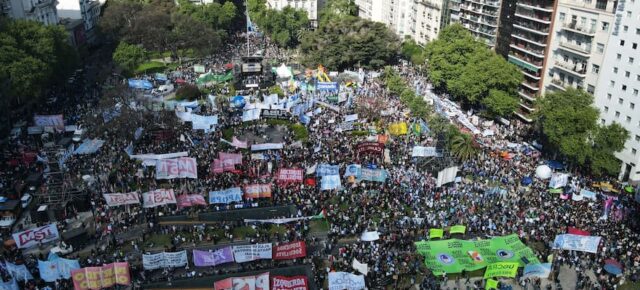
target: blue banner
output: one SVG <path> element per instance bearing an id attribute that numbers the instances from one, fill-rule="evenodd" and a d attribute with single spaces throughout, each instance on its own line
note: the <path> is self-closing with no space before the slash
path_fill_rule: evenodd
<path id="1" fill-rule="evenodd" d="M 341 183 L 340 176 L 338 175 L 327 175 L 322 177 L 321 184 L 321 190 L 329 190 L 338 189 L 341 187 Z"/>
<path id="2" fill-rule="evenodd" d="M 92 154 L 98 151 L 99 148 L 103 146 L 105 142 L 104 140 L 94 139 L 85 139 L 82 144 L 79 145 L 77 149 L 72 153 L 77 154 Z"/>
<path id="3" fill-rule="evenodd" d="M 338 91 L 339 87 L 338 83 L 336 82 L 318 82 L 316 88 L 319 91 Z"/>
<path id="4" fill-rule="evenodd" d="M 319 164 L 316 170 L 316 176 L 321 177 L 329 175 L 339 175 L 339 165 Z"/>
<path id="5" fill-rule="evenodd" d="M 597 236 L 586 236 L 571 234 L 560 234 L 562 235 L 557 235 L 554 241 L 553 248 L 554 249 L 580 251 L 592 253 L 597 253 L 599 244 L 600 244 L 601 237 Z"/>
<path id="6" fill-rule="evenodd" d="M 348 177 L 353 176 L 357 179 L 359 179 L 361 175 L 361 165 L 359 164 L 350 164 L 352 165 L 348 165 L 345 171 L 344 176 L 344 177 Z"/>
<path id="7" fill-rule="evenodd" d="M 4 282 L 1 278 L 0 281 L 0 289 L 5 290 L 20 290 L 15 278 L 14 280 L 13 278 L 6 282 Z"/>
<path id="8" fill-rule="evenodd" d="M 39 269 L 41 278 L 47 282 L 54 282 L 59 279 L 67 279 L 71 278 L 71 271 L 81 268 L 78 260 L 75 260 L 60 258 L 54 255 L 49 257 L 49 261 L 42 261 L 38 260 L 38 269 Z"/>
<path id="9" fill-rule="evenodd" d="M 228 204 L 232 202 L 238 202 L 242 200 L 242 192 L 239 187 L 231 188 L 219 191 L 209 191 L 209 204 Z"/>
<path id="10" fill-rule="evenodd" d="M 24 264 L 20 265 L 12 264 L 14 263 L 7 262 L 6 264 L 6 268 L 8 272 L 12 275 L 12 277 L 19 281 L 22 281 L 33 280 L 33 276 L 32 275 Z"/>
<path id="11" fill-rule="evenodd" d="M 548 278 L 551 272 L 551 263 L 543 263 L 539 264 L 526 264 L 523 272 L 523 276 L 524 278 L 535 277 L 544 279 Z"/>
<path id="12" fill-rule="evenodd" d="M 153 84 L 150 82 L 146 80 L 133 79 L 129 79 L 128 82 L 129 87 L 132 88 L 139 89 L 143 89 L 148 90 L 153 88 Z"/>
<path id="13" fill-rule="evenodd" d="M 361 173 L 359 180 L 371 181 L 380 182 L 385 182 L 387 177 L 387 173 L 386 170 L 380 169 L 374 169 L 362 168 Z"/>

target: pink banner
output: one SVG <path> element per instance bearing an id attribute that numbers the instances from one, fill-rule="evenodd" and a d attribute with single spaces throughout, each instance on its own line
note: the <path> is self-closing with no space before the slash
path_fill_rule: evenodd
<path id="1" fill-rule="evenodd" d="M 278 171 L 276 178 L 279 182 L 302 182 L 303 178 L 303 170 L 301 169 L 287 169 L 283 168 Z"/>
<path id="2" fill-rule="evenodd" d="M 177 202 L 174 194 L 173 189 L 160 189 L 152 191 L 143 193 L 143 208 L 149 208 L 167 204 L 176 204 Z"/>
<path id="3" fill-rule="evenodd" d="M 585 236 L 591 236 L 590 232 L 578 229 L 573 227 L 569 227 L 567 233 L 570 234 Z"/>
<path id="4" fill-rule="evenodd" d="M 282 276 L 274 276 L 272 279 L 272 285 L 271 290 L 308 290 L 308 280 L 306 276 L 301 275 L 299 276 L 294 276 L 290 277 Z"/>
<path id="5" fill-rule="evenodd" d="M 248 148 L 248 144 L 247 141 L 241 141 L 234 136 L 231 145 L 235 147 L 240 148 L 246 149 Z"/>
<path id="6" fill-rule="evenodd" d="M 200 205 L 204 205 L 206 206 L 207 204 L 203 196 L 198 194 L 192 194 L 190 195 L 186 194 L 182 194 L 184 195 L 177 196 L 177 204 L 178 208 L 191 207 L 191 206 Z"/>
<path id="7" fill-rule="evenodd" d="M 103 194 L 104 197 L 108 206 L 112 207 L 130 204 L 138 204 L 140 203 L 138 195 L 139 194 L 135 192 L 132 192 L 128 193 L 119 193 Z"/>
<path id="8" fill-rule="evenodd" d="M 270 286 L 269 280 L 269 271 L 261 274 L 253 276 L 249 276 L 228 278 L 218 281 L 214 283 L 214 289 L 217 290 L 269 290 Z"/>
<path id="9" fill-rule="evenodd" d="M 181 158 L 167 159 L 156 160 L 156 179 L 162 179 L 185 178 L 197 178 L 197 163 L 195 158 L 183 157 L 179 157 Z"/>
<path id="10" fill-rule="evenodd" d="M 84 290 L 95 289 L 110 288 L 117 284 L 126 286 L 131 284 L 129 269 L 129 266 L 127 262 L 116 263 L 106 264 L 101 267 L 89 267 L 73 270 L 72 269 L 71 274 L 75 290 Z"/>
<path id="11" fill-rule="evenodd" d="M 226 167 L 226 164 L 230 164 L 234 165 L 238 164 L 242 164 L 242 156 L 241 154 L 229 153 L 219 152 L 219 156 L 218 158 Z"/>

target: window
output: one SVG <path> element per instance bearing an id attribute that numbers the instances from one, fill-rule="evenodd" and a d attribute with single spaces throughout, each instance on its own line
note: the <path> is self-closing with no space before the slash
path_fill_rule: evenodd
<path id="1" fill-rule="evenodd" d="M 630 109 L 634 109 L 635 108 L 635 104 L 634 103 L 630 103 Z"/>
<path id="2" fill-rule="evenodd" d="M 632 47 L 633 49 L 637 49 L 637 43 L 632 43 Z"/>
<path id="3" fill-rule="evenodd" d="M 628 77 L 626 78 L 630 77 L 630 72 L 628 71 L 625 72 L 625 77 Z"/>
<path id="4" fill-rule="evenodd" d="M 629 57 L 628 60 L 629 64 L 633 64 L 634 60 L 634 58 L 633 57 Z"/>
<path id="5" fill-rule="evenodd" d="M 618 60 L 621 60 L 621 54 L 618 53 L 616 56 L 617 61 Z"/>
<path id="6" fill-rule="evenodd" d="M 618 102 L 619 104 L 623 104 L 624 100 L 621 98 L 619 98 Z"/>
<path id="7" fill-rule="evenodd" d="M 599 66 L 595 64 L 592 64 L 592 73 L 597 74 L 599 73 Z"/>
<path id="8" fill-rule="evenodd" d="M 624 46 L 625 42 L 625 40 L 620 40 L 620 46 Z"/>
<path id="9" fill-rule="evenodd" d="M 559 15 L 559 19 L 562 23 L 565 19 L 566 14 L 561 12 Z"/>
<path id="10" fill-rule="evenodd" d="M 629 123 L 631 122 L 631 117 L 630 116 L 626 116 L 626 122 Z"/>
<path id="11" fill-rule="evenodd" d="M 610 81 L 610 87 L 614 87 L 615 85 L 615 81 Z"/>
<path id="12" fill-rule="evenodd" d="M 640 135 L 635 135 L 635 141 L 640 141 Z"/>
<path id="13" fill-rule="evenodd" d="M 602 119 L 600 120 L 602 125 L 605 125 L 605 121 L 606 120 Z"/>
<path id="14" fill-rule="evenodd" d="M 627 87 L 627 86 L 623 84 L 622 86 L 622 90 L 625 91 L 626 91 Z"/>
<path id="15" fill-rule="evenodd" d="M 632 148 L 631 153 L 634 155 L 636 155 L 637 151 L 635 148 Z"/>
<path id="16" fill-rule="evenodd" d="M 595 90 L 595 87 L 592 85 L 588 85 L 587 90 L 588 93 L 593 94 L 594 94 Z"/>
<path id="17" fill-rule="evenodd" d="M 596 49 L 597 53 L 602 54 L 604 51 L 604 44 L 600 43 L 597 43 Z"/>
<path id="18" fill-rule="evenodd" d="M 609 23 L 607 22 L 601 22 L 601 30 L 604 31 L 608 31 L 609 25 Z"/>
<path id="19" fill-rule="evenodd" d="M 611 100 L 612 96 L 609 92 L 607 95 L 607 99 L 610 100 Z"/>
<path id="20" fill-rule="evenodd" d="M 618 69 L 619 68 L 615 67 L 614 66 L 613 71 L 616 75 L 618 73 Z"/>
<path id="21" fill-rule="evenodd" d="M 619 118 L 620 114 L 620 112 L 618 111 L 615 112 L 615 117 L 618 118 Z"/>
<path id="22" fill-rule="evenodd" d="M 626 32 L 627 32 L 629 27 L 626 25 L 624 26 L 623 27 L 623 31 Z"/>
<path id="23" fill-rule="evenodd" d="M 634 89 L 633 91 L 633 95 L 636 96 L 638 96 L 638 89 Z"/>
<path id="24" fill-rule="evenodd" d="M 627 18 L 628 16 L 630 18 L 632 16 L 632 12 L 630 11 L 626 11 Z"/>
<path id="25" fill-rule="evenodd" d="M 636 28 L 636 34 L 639 35 L 640 35 L 640 28 Z"/>
<path id="26" fill-rule="evenodd" d="M 609 111 L 609 107 L 607 106 L 605 106 L 604 109 L 605 112 L 608 112 Z"/>

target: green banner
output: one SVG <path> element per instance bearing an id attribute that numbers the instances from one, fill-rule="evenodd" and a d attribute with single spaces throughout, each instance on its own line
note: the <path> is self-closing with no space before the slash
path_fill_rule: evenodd
<path id="1" fill-rule="evenodd" d="M 329 102 L 336 103 L 337 103 L 339 99 L 338 96 L 339 95 L 333 94 L 328 96 L 327 95 L 327 99 Z"/>
<path id="2" fill-rule="evenodd" d="M 475 271 L 486 267 L 490 264 L 502 262 L 518 262 L 520 267 L 525 265 L 521 258 L 525 258 L 531 263 L 540 263 L 533 251 L 521 242 L 516 234 L 502 237 L 495 237 L 489 240 L 466 240 L 454 239 L 431 241 L 421 241 L 415 243 L 418 253 L 425 257 L 425 264 L 435 275 L 439 275 L 444 272 L 449 273 L 459 273 L 464 270 L 469 271 Z"/>
<path id="3" fill-rule="evenodd" d="M 497 263 L 494 263 L 487 266 L 484 276 L 485 279 L 489 278 L 498 277 L 506 277 L 513 278 L 516 276 L 519 264 L 516 262 L 501 262 Z"/>
<path id="4" fill-rule="evenodd" d="M 454 225 L 456 226 L 452 226 L 449 231 L 452 234 L 458 234 L 456 233 L 464 234 L 466 231 L 466 226 L 462 225 Z"/>
<path id="5" fill-rule="evenodd" d="M 197 85 L 202 85 L 211 82 L 225 82 L 233 79 L 233 73 L 234 72 L 230 71 L 226 74 L 217 75 L 210 73 L 208 73 L 200 76 L 196 81 Z"/>
<path id="6" fill-rule="evenodd" d="M 485 289 L 488 290 L 494 289 L 498 289 L 498 281 L 496 280 L 491 279 L 487 279 Z"/>
<path id="7" fill-rule="evenodd" d="M 429 235 L 430 239 L 438 238 L 442 238 L 444 233 L 444 230 L 442 229 L 429 229 Z"/>

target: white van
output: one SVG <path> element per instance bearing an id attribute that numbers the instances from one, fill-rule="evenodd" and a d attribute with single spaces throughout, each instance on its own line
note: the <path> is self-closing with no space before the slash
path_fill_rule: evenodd
<path id="1" fill-rule="evenodd" d="M 23 209 L 27 208 L 33 199 L 33 198 L 31 194 L 24 194 L 21 199 L 21 204 Z"/>

